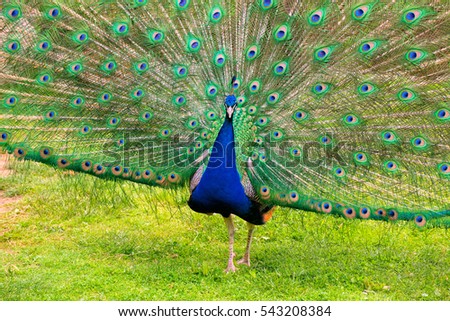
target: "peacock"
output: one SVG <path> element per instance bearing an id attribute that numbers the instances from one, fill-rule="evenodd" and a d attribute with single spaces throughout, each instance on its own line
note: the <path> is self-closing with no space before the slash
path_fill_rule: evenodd
<path id="1" fill-rule="evenodd" d="M 234 271 L 234 215 L 249 223 L 245 254 L 239 263 L 250 265 L 250 247 L 255 226 L 268 222 L 277 206 L 353 218 L 387 221 L 408 220 L 419 225 L 450 227 L 450 7 L 447 1 L 309 0 L 117 0 L 13 0 L 2 2 L 0 72 L 0 146 L 18 159 L 35 161 L 59 168 L 92 175 L 102 179 L 124 180 L 170 189 L 190 189 L 189 207 L 196 212 L 223 215 L 228 230 L 229 252 L 226 272 Z"/>

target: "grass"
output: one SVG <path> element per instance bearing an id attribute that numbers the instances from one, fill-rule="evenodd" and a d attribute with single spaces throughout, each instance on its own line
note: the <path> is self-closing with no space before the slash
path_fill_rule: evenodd
<path id="1" fill-rule="evenodd" d="M 227 252 L 227 234 L 222 218 L 216 215 L 210 217 L 192 212 L 186 205 L 188 191 L 175 192 L 128 183 L 115 183 L 81 175 L 70 175 L 43 165 L 26 162 L 11 162 L 15 175 L 0 179 L 0 188 L 6 196 L 22 195 L 21 199 L 10 211 L 0 214 L 0 300 L 450 300 L 450 231 L 441 228 L 420 230 L 411 223 L 395 223 L 351 220 L 286 209 L 277 209 L 271 222 L 257 229 L 252 251 L 252 267 L 240 267 L 235 274 L 224 274 Z M 238 257 L 243 254 L 246 236 L 246 225 L 240 219 L 237 223 L 236 250 Z"/>

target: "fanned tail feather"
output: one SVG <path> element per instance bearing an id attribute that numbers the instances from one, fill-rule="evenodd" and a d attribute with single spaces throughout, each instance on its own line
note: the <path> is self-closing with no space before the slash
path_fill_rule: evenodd
<path id="1" fill-rule="evenodd" d="M 240 173 L 247 173 L 261 201 L 272 204 L 366 219 L 414 220 L 420 226 L 432 221 L 439 226 L 450 226 L 450 72 L 449 68 L 450 8 L 443 2 L 369 1 L 365 2 L 345 1 L 341 3 L 288 0 L 222 1 L 60 1 L 12 1 L 3 7 L 1 25 L 0 145 L 20 159 L 28 159 L 105 178 L 126 179 L 145 184 L 172 187 L 183 185 L 207 159 L 224 117 L 223 98 L 233 92 L 238 98 L 238 109 L 234 118 Z"/>

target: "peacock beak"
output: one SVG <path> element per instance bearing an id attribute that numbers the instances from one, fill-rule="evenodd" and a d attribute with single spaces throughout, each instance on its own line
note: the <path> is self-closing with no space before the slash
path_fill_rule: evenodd
<path id="1" fill-rule="evenodd" d="M 235 106 L 235 105 L 231 106 L 227 106 L 226 110 L 227 112 L 228 118 L 230 118 L 231 119 L 234 112 Z"/>

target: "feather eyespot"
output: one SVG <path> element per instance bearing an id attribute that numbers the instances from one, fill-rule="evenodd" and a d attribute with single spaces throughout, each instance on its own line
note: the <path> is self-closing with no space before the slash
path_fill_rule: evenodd
<path id="1" fill-rule="evenodd" d="M 190 1 L 191 0 L 174 0 L 176 7 L 179 10 L 186 10 L 188 8 Z"/>
<path id="2" fill-rule="evenodd" d="M 309 117 L 309 113 L 303 110 L 298 110 L 294 112 L 293 116 L 294 120 L 295 120 L 300 123 L 308 119 Z"/>
<path id="3" fill-rule="evenodd" d="M 262 9 L 264 10 L 268 10 L 276 6 L 276 0 L 259 0 L 259 4 Z"/>
<path id="4" fill-rule="evenodd" d="M 55 20 L 60 18 L 62 16 L 62 12 L 59 6 L 55 6 L 55 7 L 50 8 L 46 11 L 45 15 L 47 19 L 51 20 Z"/>
<path id="5" fill-rule="evenodd" d="M 376 90 L 376 86 L 374 84 L 368 83 L 362 83 L 358 88 L 358 93 L 362 95 L 367 95 L 371 94 Z"/>
<path id="6" fill-rule="evenodd" d="M 92 127 L 88 125 L 82 125 L 81 129 L 80 131 L 82 135 L 86 135 L 88 134 L 92 131 Z"/>
<path id="7" fill-rule="evenodd" d="M 164 128 L 162 129 L 161 130 L 159 136 L 162 138 L 166 138 L 170 136 L 171 132 L 172 131 L 168 128 Z"/>
<path id="8" fill-rule="evenodd" d="M 253 115 L 257 113 L 258 109 L 256 106 L 249 106 L 247 110 L 248 114 Z"/>
<path id="9" fill-rule="evenodd" d="M 100 67 L 100 69 L 104 71 L 104 72 L 108 74 L 112 74 L 117 68 L 117 64 L 115 60 L 109 59 L 108 58 Z"/>
<path id="10" fill-rule="evenodd" d="M 425 217 L 422 215 L 417 215 L 414 219 L 415 224 L 420 227 L 421 227 L 425 226 L 427 221 Z"/>
<path id="11" fill-rule="evenodd" d="M 287 61 L 280 61 L 274 65 L 273 70 L 274 75 L 278 76 L 282 76 L 286 74 L 288 71 L 289 65 Z"/>
<path id="12" fill-rule="evenodd" d="M 333 144 L 333 140 L 330 136 L 326 135 L 323 135 L 319 137 L 319 140 L 318 138 L 320 144 L 324 146 L 328 146 Z"/>
<path id="13" fill-rule="evenodd" d="M 18 6 L 12 5 L 14 6 L 6 6 L 3 10 L 4 15 L 7 19 L 11 21 L 15 21 L 19 19 L 22 15 L 22 11 L 20 7 Z"/>
<path id="14" fill-rule="evenodd" d="M 354 154 L 353 158 L 357 166 L 358 165 L 369 165 L 369 159 L 367 154 L 363 152 L 358 152 Z"/>
<path id="15" fill-rule="evenodd" d="M 64 158 L 59 158 L 57 161 L 57 166 L 60 168 L 65 168 L 69 166 L 70 165 L 70 161 L 68 159 Z"/>
<path id="16" fill-rule="evenodd" d="M 268 199 L 270 196 L 270 191 L 269 187 L 265 186 L 261 186 L 260 189 L 260 193 L 263 199 Z"/>
<path id="17" fill-rule="evenodd" d="M 255 94 L 255 93 L 259 92 L 260 88 L 261 88 L 261 84 L 260 80 L 254 80 L 249 83 L 248 88 L 251 94 Z"/>
<path id="18" fill-rule="evenodd" d="M 327 47 L 323 47 L 319 48 L 314 51 L 314 59 L 320 62 L 327 62 L 329 59 L 334 48 L 333 46 L 329 46 Z"/>
<path id="19" fill-rule="evenodd" d="M 178 173 L 173 172 L 168 175 L 168 179 L 170 183 L 176 183 L 180 182 L 180 175 L 176 174 Z"/>
<path id="20" fill-rule="evenodd" d="M 371 213 L 371 212 L 370 208 L 364 207 L 362 207 L 359 212 L 359 216 L 364 219 L 368 219 L 370 217 Z"/>
<path id="21" fill-rule="evenodd" d="M 384 169 L 389 173 L 397 173 L 399 170 L 399 165 L 396 161 L 392 160 L 387 160 L 383 165 Z"/>
<path id="22" fill-rule="evenodd" d="M 358 21 L 360 21 L 364 20 L 368 16 L 370 8 L 368 5 L 363 5 L 356 7 L 352 12 L 352 18 Z"/>
<path id="23" fill-rule="evenodd" d="M 450 176 L 450 163 L 443 163 L 438 165 L 438 169 L 440 173 L 446 176 Z"/>
<path id="24" fill-rule="evenodd" d="M 373 40 L 371 41 L 367 41 L 362 43 L 359 47 L 359 52 L 365 55 L 368 54 L 372 53 L 379 47 L 380 43 L 380 41 Z"/>
<path id="25" fill-rule="evenodd" d="M 301 152 L 301 148 L 297 147 L 294 147 L 289 149 L 290 155 L 295 158 L 297 158 L 301 157 L 302 153 Z"/>
<path id="26" fill-rule="evenodd" d="M 37 79 L 38 83 L 42 85 L 46 85 L 52 82 L 53 80 L 52 76 L 48 73 L 43 73 L 39 75 L 38 75 Z"/>
<path id="27" fill-rule="evenodd" d="M 81 96 L 74 96 L 70 101 L 71 108 L 72 107 L 77 109 L 85 105 L 85 99 Z"/>
<path id="28" fill-rule="evenodd" d="M 85 43 L 89 40 L 89 36 L 87 32 L 78 32 L 80 33 L 76 33 L 72 38 L 72 39 L 76 44 L 80 44 L 80 45 Z"/>
<path id="29" fill-rule="evenodd" d="M 35 48 L 38 52 L 43 53 L 47 52 L 52 49 L 51 43 L 47 40 L 43 40 L 39 42 L 38 42 Z"/>
<path id="30" fill-rule="evenodd" d="M 415 150 L 422 151 L 428 149 L 430 146 L 429 142 L 424 137 L 418 136 L 411 139 L 411 143 L 413 147 Z"/>
<path id="31" fill-rule="evenodd" d="M 165 38 L 165 33 L 160 30 L 151 29 L 148 33 L 148 38 L 151 44 L 159 44 L 163 42 Z"/>
<path id="32" fill-rule="evenodd" d="M 321 212 L 327 213 L 331 213 L 331 212 L 333 208 L 332 204 L 330 202 L 326 201 L 321 203 L 320 208 L 323 211 Z"/>
<path id="33" fill-rule="evenodd" d="M 216 53 L 213 60 L 214 65 L 218 67 L 222 67 L 224 66 L 226 61 L 226 57 L 223 51 L 220 51 Z"/>
<path id="34" fill-rule="evenodd" d="M 81 166 L 84 171 L 88 171 L 92 169 L 92 162 L 90 160 L 86 160 L 82 162 Z"/>
<path id="35" fill-rule="evenodd" d="M 135 88 L 135 89 L 131 91 L 130 95 L 132 99 L 137 100 L 137 101 L 140 100 L 145 97 L 145 91 L 141 88 Z"/>
<path id="36" fill-rule="evenodd" d="M 144 170 L 142 173 L 142 177 L 145 179 L 149 179 L 153 178 L 154 173 L 153 172 L 152 170 L 148 169 Z"/>
<path id="37" fill-rule="evenodd" d="M 139 74 L 141 74 L 149 70 L 149 63 L 146 61 L 139 61 L 135 63 L 134 64 L 134 70 Z"/>
<path id="38" fill-rule="evenodd" d="M 128 178 L 132 176 L 132 170 L 131 172 L 130 168 L 124 167 L 122 173 L 122 177 L 124 178 Z"/>
<path id="39" fill-rule="evenodd" d="M 308 23 L 313 26 L 317 26 L 323 23 L 323 22 L 325 18 L 325 10 L 323 9 L 318 9 L 310 14 L 308 18 Z"/>
<path id="40" fill-rule="evenodd" d="M 139 170 L 135 170 L 132 175 L 134 180 L 140 180 L 142 177 L 142 172 Z"/>
<path id="41" fill-rule="evenodd" d="M 3 103 L 4 107 L 8 108 L 12 108 L 16 106 L 19 101 L 19 99 L 18 97 L 14 95 L 11 95 L 4 98 Z"/>
<path id="42" fill-rule="evenodd" d="M 333 173 L 335 177 L 340 178 L 341 178 L 345 177 L 346 173 L 345 169 L 341 167 L 337 167 L 333 169 Z"/>
<path id="43" fill-rule="evenodd" d="M 93 166 L 93 170 L 96 175 L 100 175 L 105 173 L 106 169 L 106 167 L 100 164 L 96 164 Z"/>
<path id="44" fill-rule="evenodd" d="M 284 41 L 288 39 L 290 35 L 290 29 L 288 25 L 281 25 L 277 27 L 276 27 L 273 32 L 273 38 L 276 40 L 274 41 L 280 42 Z"/>
<path id="45" fill-rule="evenodd" d="M 266 100 L 269 105 L 273 105 L 277 103 L 280 99 L 280 94 L 276 92 L 272 92 L 274 93 L 269 94 L 267 98 L 267 100 Z"/>
<path id="46" fill-rule="evenodd" d="M 52 149 L 49 147 L 43 147 L 39 150 L 39 154 L 42 159 L 47 159 L 51 157 L 53 153 Z"/>
<path id="47" fill-rule="evenodd" d="M 250 61 L 251 61 L 257 58 L 259 54 L 259 46 L 257 45 L 251 45 L 251 46 L 247 48 L 246 53 L 246 59 Z"/>
<path id="48" fill-rule="evenodd" d="M 79 62 L 75 62 L 68 65 L 67 70 L 70 74 L 74 75 L 77 75 L 81 73 L 83 70 L 83 65 Z"/>
<path id="49" fill-rule="evenodd" d="M 116 116 L 112 116 L 107 119 L 107 126 L 110 128 L 114 128 L 118 126 L 120 122 L 120 118 Z"/>
<path id="50" fill-rule="evenodd" d="M 356 216 L 356 211 L 352 208 L 345 208 L 343 211 L 344 216 L 345 216 L 350 219 L 354 219 Z"/>
<path id="51" fill-rule="evenodd" d="M 156 177 L 156 183 L 161 185 L 164 184 L 165 180 L 165 177 L 163 175 L 159 174 Z"/>
<path id="52" fill-rule="evenodd" d="M 192 36 L 191 35 L 188 39 L 186 48 L 188 52 L 193 53 L 197 53 L 201 48 L 201 41 L 198 39 Z"/>
<path id="53" fill-rule="evenodd" d="M 413 91 L 409 89 L 402 89 L 397 95 L 399 99 L 400 100 L 407 103 L 412 101 L 416 99 L 417 97 L 416 93 Z"/>
<path id="54" fill-rule="evenodd" d="M 128 23 L 122 22 L 117 22 L 113 24 L 113 32 L 118 36 L 125 36 L 127 35 L 129 31 L 129 27 Z"/>
<path id="55" fill-rule="evenodd" d="M 114 176 L 118 176 L 122 174 L 123 169 L 122 166 L 118 165 L 111 167 L 111 171 Z"/>
<path id="56" fill-rule="evenodd" d="M 402 16 L 402 22 L 408 25 L 414 25 L 420 21 L 427 13 L 425 9 L 417 8 L 414 9 L 406 10 Z"/>
<path id="57" fill-rule="evenodd" d="M 98 102 L 101 103 L 106 103 L 110 102 L 113 98 L 112 94 L 109 92 L 103 92 L 99 94 L 98 98 Z"/>
<path id="58" fill-rule="evenodd" d="M 312 91 L 317 97 L 321 97 L 328 93 L 331 89 L 331 85 L 327 83 L 317 83 L 312 87 Z"/>
<path id="59" fill-rule="evenodd" d="M 418 64 L 426 58 L 428 54 L 427 53 L 426 51 L 418 49 L 412 49 L 408 51 L 407 51 L 405 55 L 405 59 L 410 62 L 414 64 Z"/>
<path id="60" fill-rule="evenodd" d="M 187 128 L 192 129 L 194 129 L 198 127 L 199 123 L 197 120 L 198 119 L 191 118 L 193 119 L 189 119 L 186 124 L 187 124 Z"/>
<path id="61" fill-rule="evenodd" d="M 210 137 L 209 131 L 205 129 L 201 131 L 200 135 L 201 139 L 209 139 Z"/>
<path id="62" fill-rule="evenodd" d="M 57 117 L 57 112 L 54 110 L 49 110 L 44 113 L 44 119 L 47 121 L 52 121 L 56 119 Z"/>
<path id="63" fill-rule="evenodd" d="M 223 16 L 223 12 L 221 8 L 222 7 L 217 6 L 212 8 L 209 14 L 210 20 L 212 23 L 216 23 L 220 22 Z"/>
<path id="64" fill-rule="evenodd" d="M 188 75 L 188 67 L 185 65 L 176 65 L 173 70 L 174 70 L 175 77 L 181 79 L 186 78 Z"/>
<path id="65" fill-rule="evenodd" d="M 396 210 L 390 209 L 387 214 L 389 219 L 389 220 L 393 221 L 398 219 L 398 212 Z"/>
<path id="66" fill-rule="evenodd" d="M 205 114 L 207 119 L 212 121 L 217 119 L 217 115 L 216 112 L 215 112 L 211 110 L 210 111 L 206 111 L 206 113 Z"/>
<path id="67" fill-rule="evenodd" d="M 177 107 L 180 107 L 186 105 L 187 101 L 187 100 L 183 94 L 177 94 L 179 95 L 175 95 L 172 100 L 173 104 Z"/>
<path id="68" fill-rule="evenodd" d="M 387 144 L 395 144 L 399 142 L 399 139 L 396 133 L 392 131 L 388 130 L 389 131 L 382 131 L 380 135 L 383 142 Z"/>
<path id="69" fill-rule="evenodd" d="M 8 53 L 13 54 L 17 53 L 20 49 L 21 47 L 20 43 L 16 40 L 12 40 L 7 42 L 6 42 L 4 46 L 5 49 Z"/>
<path id="70" fill-rule="evenodd" d="M 261 127 L 262 127 L 268 124 L 269 120 L 267 116 L 262 116 L 257 119 L 256 124 L 257 125 Z"/>
<path id="71" fill-rule="evenodd" d="M 240 107 L 244 106 L 247 101 L 247 98 L 244 96 L 241 96 L 237 97 L 237 105 Z"/>
<path id="72" fill-rule="evenodd" d="M 8 141 L 10 138 L 10 133 L 8 132 L 0 132 L 0 144 L 8 142 Z"/>
<path id="73" fill-rule="evenodd" d="M 125 139 L 123 138 L 118 138 L 120 139 L 116 140 L 116 146 L 119 147 L 124 146 L 125 144 Z"/>
<path id="74" fill-rule="evenodd" d="M 283 139 L 284 135 L 282 131 L 280 130 L 273 130 L 271 133 L 271 138 L 276 141 Z"/>
<path id="75" fill-rule="evenodd" d="M 359 117 L 353 114 L 346 114 L 342 119 L 344 123 L 345 124 L 349 126 L 354 126 L 360 124 L 360 120 Z"/>
<path id="76" fill-rule="evenodd" d="M 386 217 L 386 214 L 387 216 L 386 210 L 385 210 L 381 208 L 379 209 L 374 213 L 378 216 L 381 217 Z"/>
<path id="77" fill-rule="evenodd" d="M 289 201 L 292 202 L 297 202 L 299 199 L 299 194 L 295 191 L 291 191 L 289 194 Z"/>
<path id="78" fill-rule="evenodd" d="M 208 98 L 212 99 L 216 97 L 218 93 L 218 87 L 217 85 L 213 83 L 209 83 L 205 88 L 205 93 Z"/>
<path id="79" fill-rule="evenodd" d="M 231 85 L 232 89 L 236 90 L 240 88 L 241 84 L 241 79 L 236 77 L 232 82 Z"/>
<path id="80" fill-rule="evenodd" d="M 21 159 L 19 158 L 24 158 L 27 154 L 28 151 L 27 150 L 25 147 L 16 147 L 14 150 L 13 154 L 15 157 Z"/>
<path id="81" fill-rule="evenodd" d="M 149 121 L 153 118 L 153 114 L 149 111 L 145 110 L 143 112 L 142 110 L 140 114 L 139 115 L 139 119 L 140 121 L 145 123 Z"/>

